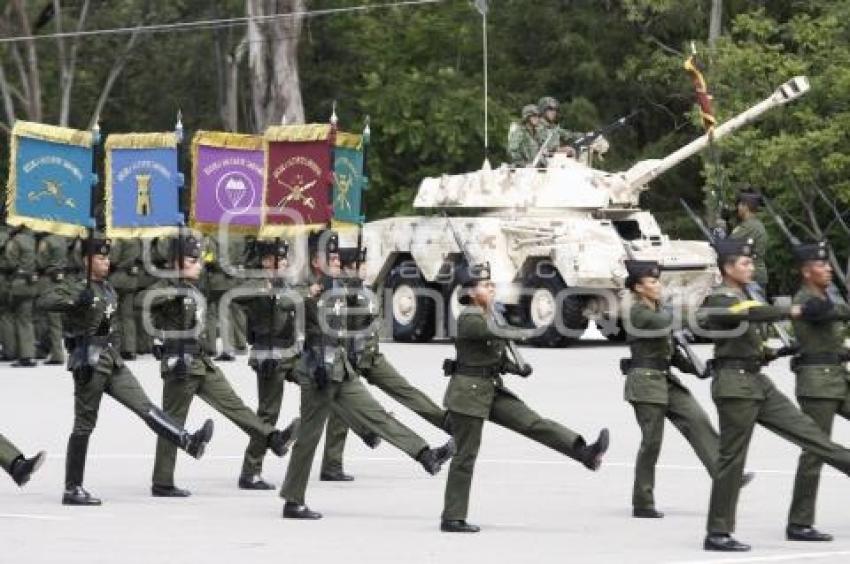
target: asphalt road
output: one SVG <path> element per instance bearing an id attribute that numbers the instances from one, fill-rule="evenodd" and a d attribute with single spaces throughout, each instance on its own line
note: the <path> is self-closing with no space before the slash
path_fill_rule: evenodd
<path id="1" fill-rule="evenodd" d="M 394 563 L 549 562 L 847 562 L 850 558 L 850 482 L 830 468 L 823 473 L 817 525 L 837 536 L 836 542 L 815 545 L 785 542 L 783 532 L 799 449 L 763 430 L 756 431 L 747 467 L 757 472 L 757 479 L 742 492 L 738 515 L 738 537 L 755 545 L 752 553 L 732 557 L 701 551 L 710 480 L 681 436 L 669 424 L 657 472 L 657 505 L 667 516 L 661 520 L 637 520 L 629 517 L 633 463 L 640 436 L 631 409 L 622 399 L 622 379 L 617 368 L 623 347 L 585 341 L 577 348 L 565 350 L 523 349 L 536 371 L 528 381 L 508 376 L 509 386 L 535 409 L 592 439 L 603 425 L 611 429 L 613 443 L 601 471 L 593 474 L 574 462 L 493 425 L 487 426 L 473 486 L 470 520 L 484 528 L 479 535 L 449 535 L 438 532 L 445 476 L 429 477 L 414 463 L 388 445 L 371 452 L 354 437 L 347 446 L 346 470 L 357 477 L 354 483 L 338 484 L 311 481 L 307 504 L 326 515 L 320 522 L 299 522 L 281 519 L 282 502 L 275 492 L 243 492 L 235 486 L 247 437 L 198 399 L 189 415 L 192 429 L 210 415 L 216 422 L 216 436 L 202 461 L 179 456 L 177 484 L 192 490 L 194 496 L 181 500 L 151 498 L 149 492 L 155 438 L 143 423 L 111 399 L 105 398 L 90 448 L 85 487 L 105 500 L 99 509 L 61 506 L 65 444 L 72 420 L 72 381 L 61 366 L 26 370 L 0 365 L 0 429 L 29 454 L 43 447 L 50 459 L 27 487 L 19 490 L 10 479 L 0 479 L 0 563 L 33 562 L 211 563 L 226 562 Z M 415 345 L 384 344 L 384 352 L 398 368 L 434 398 L 441 399 L 447 381 L 440 374 L 441 361 L 453 351 L 447 344 Z M 233 384 L 249 405 L 256 403 L 255 380 L 243 357 L 223 365 Z M 435 445 L 444 441 L 445 436 L 376 390 L 378 400 Z M 158 401 L 162 389 L 155 361 L 147 359 L 130 363 L 146 390 Z M 793 392 L 793 381 L 785 363 L 779 362 L 768 371 L 783 390 Z M 707 384 L 686 375 L 685 380 L 714 418 Z M 264 476 L 279 485 L 287 463 L 270 455 Z M 298 390 L 290 385 L 285 394 L 284 417 L 289 420 L 297 412 Z M 844 421 L 836 423 L 835 438 L 850 444 L 850 430 Z"/>

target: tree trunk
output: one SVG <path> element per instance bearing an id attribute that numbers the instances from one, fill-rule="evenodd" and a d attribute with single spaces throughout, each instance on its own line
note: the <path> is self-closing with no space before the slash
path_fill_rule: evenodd
<path id="1" fill-rule="evenodd" d="M 709 47 L 713 49 L 714 45 L 721 34 L 723 5 L 723 0 L 712 0 L 709 28 L 709 34 L 708 39 Z"/>
<path id="2" fill-rule="evenodd" d="M 246 15 L 251 18 L 260 18 L 278 13 L 291 13 L 290 17 L 273 19 L 251 20 L 248 26 L 248 45 L 254 127 L 259 132 L 276 123 L 304 123 L 304 112 L 299 79 L 297 49 L 303 25 L 303 13 L 306 8 L 306 0 L 246 0 Z"/>

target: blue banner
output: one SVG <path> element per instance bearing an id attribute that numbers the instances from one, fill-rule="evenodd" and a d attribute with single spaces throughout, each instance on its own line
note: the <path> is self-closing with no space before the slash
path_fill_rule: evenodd
<path id="1" fill-rule="evenodd" d="M 176 137 L 172 134 L 129 134 L 109 136 L 106 143 L 106 213 L 107 235 L 114 237 L 166 236 L 174 234 L 184 220 L 179 206 L 180 190 L 183 184 L 183 176 L 179 170 Z"/>
<path id="2" fill-rule="evenodd" d="M 84 235 L 87 227 L 94 227 L 91 215 L 92 191 L 94 176 L 92 172 L 93 153 L 90 133 L 47 125 L 18 121 L 13 128 L 11 146 L 10 172 L 7 198 L 8 210 L 8 224 L 13 225 L 25 224 L 34 229 L 66 236 Z"/>
<path id="3" fill-rule="evenodd" d="M 334 149 L 334 179 L 333 194 L 334 220 L 358 224 L 363 223 L 362 204 L 363 192 L 367 186 L 367 179 L 364 174 L 364 155 L 362 146 L 343 146 L 337 145 Z"/>

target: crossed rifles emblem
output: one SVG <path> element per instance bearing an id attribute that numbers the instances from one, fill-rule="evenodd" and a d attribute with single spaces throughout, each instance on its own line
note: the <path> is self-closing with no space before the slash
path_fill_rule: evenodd
<path id="1" fill-rule="evenodd" d="M 315 209 L 315 201 L 313 197 L 307 195 L 307 192 L 316 184 L 318 180 L 314 180 L 310 182 L 304 183 L 302 175 L 297 175 L 293 186 L 281 181 L 280 184 L 289 191 L 276 205 L 276 207 L 282 208 L 287 206 L 292 203 L 302 203 L 306 208 Z"/>
<path id="2" fill-rule="evenodd" d="M 62 187 L 59 182 L 50 180 L 43 180 L 43 189 L 39 191 L 32 191 L 27 194 L 28 201 L 36 202 L 44 198 L 50 198 L 55 200 L 58 205 L 62 206 L 66 206 L 70 208 L 76 208 L 76 204 L 73 198 L 64 196 L 62 192 Z"/>

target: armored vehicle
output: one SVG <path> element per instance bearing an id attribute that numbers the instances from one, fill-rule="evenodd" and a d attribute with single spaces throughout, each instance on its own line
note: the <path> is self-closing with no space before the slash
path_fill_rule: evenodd
<path id="1" fill-rule="evenodd" d="M 564 346 L 579 337 L 592 319 L 611 340 L 623 338 L 618 316 L 626 275 L 624 260 L 630 257 L 661 262 L 666 294 L 673 302 L 700 300 L 717 280 L 716 255 L 706 241 L 673 240 L 664 234 L 650 211 L 639 208 L 639 197 L 656 177 L 773 108 L 779 107 L 805 94 L 810 89 L 806 77 L 796 77 L 777 88 L 772 95 L 663 158 L 640 161 L 624 172 L 606 172 L 556 153 L 544 168 L 485 167 L 474 172 L 423 179 L 413 205 L 434 215 L 392 218 L 366 223 L 363 240 L 368 249 L 367 280 L 384 288 L 384 312 L 392 317 L 392 336 L 396 341 L 425 342 L 439 334 L 452 336 L 458 309 L 455 270 L 465 259 L 489 262 L 499 301 L 504 304 L 510 321 L 536 329 L 532 342 L 542 346 Z"/>

